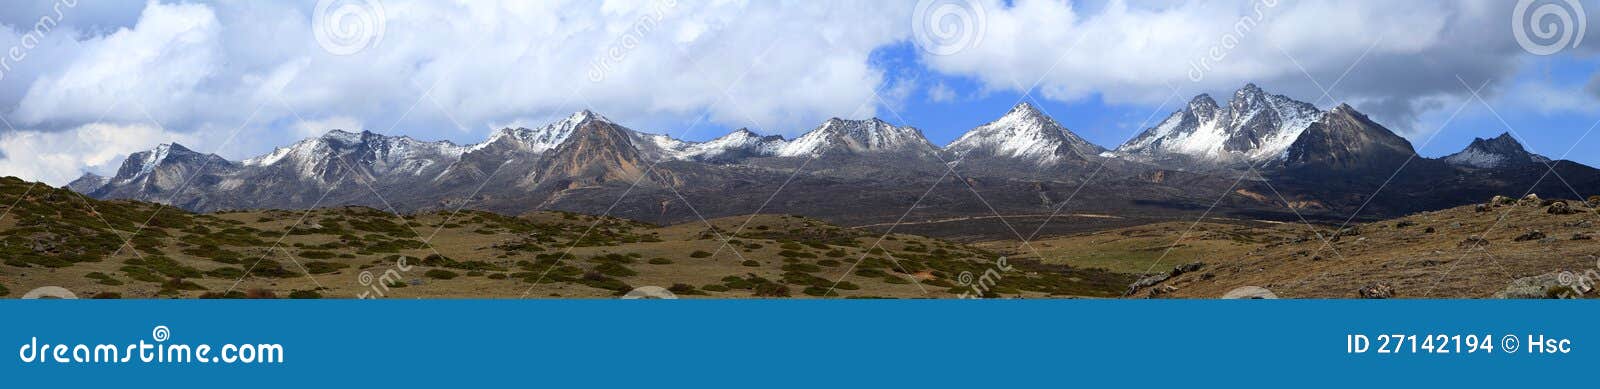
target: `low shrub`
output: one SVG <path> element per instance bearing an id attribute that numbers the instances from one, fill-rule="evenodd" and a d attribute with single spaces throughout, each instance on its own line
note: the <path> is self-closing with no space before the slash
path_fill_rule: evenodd
<path id="1" fill-rule="evenodd" d="M 424 273 L 424 276 L 431 278 L 443 280 L 447 280 L 455 278 L 460 275 L 452 271 L 439 269 L 428 270 L 428 271 Z"/>
<path id="2" fill-rule="evenodd" d="M 312 274 L 323 274 L 332 273 L 350 267 L 347 264 L 339 263 L 316 261 L 312 261 L 304 264 L 307 271 Z"/>
<path id="3" fill-rule="evenodd" d="M 289 298 L 294 299 L 319 299 L 323 297 L 320 293 L 314 290 L 294 290 L 289 294 Z"/>
<path id="4" fill-rule="evenodd" d="M 795 263 L 782 266 L 781 270 L 789 272 L 812 273 L 820 272 L 822 269 L 817 265 L 801 263 Z"/>
<path id="5" fill-rule="evenodd" d="M 698 250 L 693 252 L 689 256 L 692 258 L 707 258 L 712 256 L 712 253 Z"/>

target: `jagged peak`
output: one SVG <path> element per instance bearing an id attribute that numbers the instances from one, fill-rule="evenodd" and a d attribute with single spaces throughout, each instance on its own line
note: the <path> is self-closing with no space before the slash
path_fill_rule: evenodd
<path id="1" fill-rule="evenodd" d="M 1265 92 L 1254 83 L 1247 83 L 1241 88 L 1236 91 L 1234 95 L 1265 94 Z"/>
<path id="2" fill-rule="evenodd" d="M 1518 145 L 1520 147 L 1520 142 L 1515 139 L 1509 132 L 1502 132 L 1501 134 L 1493 138 L 1475 138 L 1475 142 L 1481 141 L 1483 142 L 1487 142 L 1506 143 Z"/>
<path id="3" fill-rule="evenodd" d="M 588 109 L 583 109 L 574 113 L 567 118 L 568 121 L 575 122 L 581 122 L 589 120 L 594 120 L 612 123 L 612 121 L 604 116 L 596 113 Z"/>
<path id="4" fill-rule="evenodd" d="M 762 136 L 746 128 L 739 128 L 731 132 L 715 139 L 711 142 L 722 140 L 749 139 L 761 139 Z"/>
<path id="5" fill-rule="evenodd" d="M 1025 102 L 1020 102 L 1013 107 L 1008 112 L 1006 116 L 1017 115 L 1024 115 L 1043 116 L 1044 114 L 1039 109 L 1029 102 L 1023 101 Z"/>

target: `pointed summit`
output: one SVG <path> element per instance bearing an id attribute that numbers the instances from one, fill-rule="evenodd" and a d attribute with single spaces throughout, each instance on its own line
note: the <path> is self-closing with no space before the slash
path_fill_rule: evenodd
<path id="1" fill-rule="evenodd" d="M 1064 127 L 1029 103 L 1024 102 L 1013 107 L 1007 114 L 992 122 L 972 129 L 946 147 L 946 150 L 966 157 L 1000 157 L 1018 159 L 1036 165 L 1054 164 L 1065 159 L 1083 160 L 1106 151 L 1088 142 Z"/>
<path id="2" fill-rule="evenodd" d="M 1381 125 L 1372 121 L 1365 115 L 1343 103 L 1309 126 L 1304 132 L 1285 152 L 1285 167 L 1317 170 L 1323 173 L 1342 171 L 1361 171 L 1390 172 L 1416 156 L 1415 149 L 1409 141 Z"/>
<path id="3" fill-rule="evenodd" d="M 595 120 L 593 115 L 584 110 L 585 117 L 572 128 L 569 136 L 540 159 L 535 169 L 537 181 L 526 181 L 522 184 L 547 185 L 551 188 L 566 189 L 595 186 L 614 181 L 630 181 L 639 179 L 646 174 L 646 160 L 634 143 L 635 136 L 633 131 L 604 120 Z"/>
<path id="4" fill-rule="evenodd" d="M 1447 163 L 1455 166 L 1481 169 L 1509 167 L 1519 165 L 1551 162 L 1549 158 L 1528 152 L 1521 143 L 1514 138 L 1508 132 L 1491 139 L 1477 138 L 1463 151 L 1441 158 Z"/>

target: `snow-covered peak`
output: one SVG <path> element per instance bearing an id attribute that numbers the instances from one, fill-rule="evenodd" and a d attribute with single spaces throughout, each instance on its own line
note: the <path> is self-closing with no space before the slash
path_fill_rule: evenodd
<path id="1" fill-rule="evenodd" d="M 488 140 L 470 147 L 468 151 L 478 151 L 497 144 L 505 144 L 514 149 L 536 153 L 541 153 L 554 148 L 567 139 L 572 133 L 586 122 L 593 121 L 612 123 L 609 119 L 588 110 L 582 110 L 571 115 L 564 119 L 534 129 L 522 128 L 506 128 L 495 132 Z"/>
<path id="2" fill-rule="evenodd" d="M 997 120 L 970 130 L 948 146 L 947 150 L 963 155 L 978 153 L 994 156 L 1023 159 L 1042 164 L 1051 163 L 1068 156 L 1081 158 L 1101 154 L 1104 150 L 1082 139 L 1030 104 L 1021 103 Z"/>
<path id="3" fill-rule="evenodd" d="M 763 137 L 745 128 L 741 128 L 721 137 L 702 143 L 694 143 L 685 147 L 679 158 L 683 159 L 706 160 L 714 160 L 726 157 L 751 156 L 767 156 L 776 155 L 781 147 L 788 143 L 780 136 L 771 136 Z"/>
<path id="4" fill-rule="evenodd" d="M 1498 137 L 1489 139 L 1477 138 L 1463 151 L 1444 157 L 1443 160 L 1451 165 L 1475 168 L 1499 168 L 1523 164 L 1552 162 L 1549 158 L 1528 152 L 1521 143 L 1516 140 L 1508 133 L 1504 133 Z"/>
<path id="5" fill-rule="evenodd" d="M 1280 95 L 1269 94 L 1253 84 L 1248 84 L 1235 92 L 1224 110 L 1208 95 L 1202 94 L 1192 99 L 1186 108 L 1176 112 L 1156 126 L 1118 148 L 1119 154 L 1146 160 L 1160 159 L 1169 155 L 1177 155 L 1214 163 L 1259 162 L 1282 158 L 1285 152 L 1322 113 L 1312 105 Z"/>
<path id="6" fill-rule="evenodd" d="M 317 177 L 328 169 L 349 164 L 367 166 L 377 173 L 414 175 L 420 174 L 430 167 L 456 160 L 469 149 L 447 141 L 427 142 L 417 140 L 408 136 L 386 136 L 368 131 L 354 132 L 335 129 L 320 137 L 305 139 L 287 147 L 279 148 L 270 153 L 243 161 L 243 165 L 251 167 L 283 166 L 301 177 Z"/>
<path id="7" fill-rule="evenodd" d="M 930 150 L 934 148 L 916 128 L 895 126 L 876 118 L 864 120 L 849 120 L 837 118 L 831 118 L 817 128 L 785 144 L 776 151 L 777 156 L 807 156 L 822 153 L 830 149 L 841 147 L 850 152 L 877 152 Z"/>
<path id="8" fill-rule="evenodd" d="M 115 177 L 109 180 L 119 184 L 126 184 L 147 176 L 165 164 L 172 163 L 191 163 L 204 161 L 206 157 L 219 158 L 219 157 L 202 155 L 176 143 L 168 143 L 159 145 L 150 150 L 133 153 L 123 162 Z"/>

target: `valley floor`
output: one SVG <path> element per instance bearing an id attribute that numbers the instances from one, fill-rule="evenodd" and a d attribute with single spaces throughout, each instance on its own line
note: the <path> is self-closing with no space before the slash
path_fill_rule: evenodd
<path id="1" fill-rule="evenodd" d="M 1063 298 L 1161 297 L 1216 298 L 1243 286 L 1259 286 L 1285 298 L 1403 297 L 1420 298 L 1540 297 L 1557 292 L 1560 272 L 1595 274 L 1599 214 L 1589 205 L 1570 202 L 1569 213 L 1552 213 L 1551 202 L 1457 208 L 1348 227 L 1211 218 L 1200 222 L 1098 214 L 1062 215 L 1051 219 L 1079 232 L 1027 239 L 1048 215 L 913 220 L 898 224 L 843 227 L 793 215 L 738 216 L 667 226 L 561 212 L 535 212 L 514 217 L 475 211 L 399 215 L 361 207 L 293 211 L 271 210 L 194 214 L 150 203 L 94 200 L 69 191 L 0 178 L 0 201 L 12 205 L 0 219 L 0 296 L 16 298 L 41 286 L 61 286 L 81 297 L 122 298 L 612 298 L 646 286 L 662 287 L 680 298 L 957 298 L 962 297 Z M 1016 240 L 971 242 L 916 235 L 929 230 L 956 237 L 963 228 L 1015 230 Z"/>

